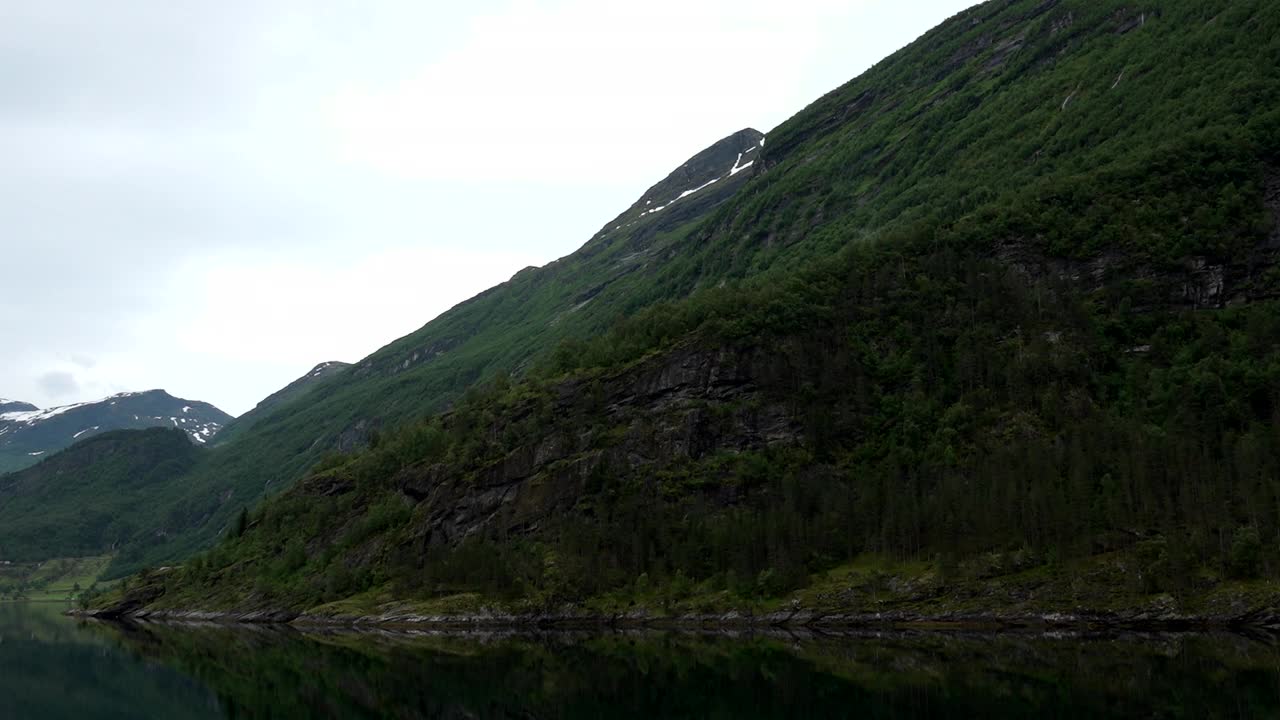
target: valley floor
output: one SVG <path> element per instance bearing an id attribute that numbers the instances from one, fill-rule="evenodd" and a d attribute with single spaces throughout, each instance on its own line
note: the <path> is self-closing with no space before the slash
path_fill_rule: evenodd
<path id="1" fill-rule="evenodd" d="M 101 556 L 73 558 L 56 558 L 36 563 L 0 562 L 0 601 L 69 602 L 91 587 L 100 586 L 100 578 L 112 559 L 109 555 Z"/>

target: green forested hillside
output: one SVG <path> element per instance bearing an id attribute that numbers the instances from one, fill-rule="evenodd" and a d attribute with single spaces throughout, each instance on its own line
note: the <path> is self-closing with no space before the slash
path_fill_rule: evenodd
<path id="1" fill-rule="evenodd" d="M 1006 214 L 1006 220 L 1036 222 L 1032 227 L 985 227 L 992 239 L 1038 239 L 1056 255 L 1083 256 L 1104 250 L 1180 260 L 1190 254 L 1225 251 L 1221 244 L 1240 236 L 1239 216 L 1254 217 L 1262 179 L 1253 142 L 1274 146 L 1280 114 L 1275 10 L 1262 2 L 1163 3 L 1147 12 L 1122 2 L 986 2 L 958 16 L 770 132 L 766 169 L 745 195 L 690 238 L 684 261 L 693 277 L 746 274 L 764 267 L 800 265 L 813 256 L 892 227 L 948 225 L 984 207 L 1017 203 L 1019 212 Z M 1195 193 L 1189 174 L 1212 173 L 1213 194 Z"/>
<path id="2" fill-rule="evenodd" d="M 749 172 L 730 173 L 743 151 L 759 152 L 760 133 L 745 129 L 722 139 L 691 159 L 652 188 L 574 254 L 540 268 L 528 268 L 501 285 L 457 306 L 415 333 L 395 341 L 373 355 L 309 388 L 301 397 L 296 394 L 234 424 L 225 443 L 214 449 L 182 482 L 156 497 L 145 522 L 161 526 L 164 532 L 141 534 L 117 556 L 115 573 L 181 557 L 213 541 L 243 507 L 287 487 L 328 451 L 361 447 L 378 431 L 443 409 L 473 382 L 502 373 L 518 372 L 566 337 L 586 337 L 599 332 L 642 302 L 633 289 L 649 283 L 654 270 L 670 257 L 669 247 L 749 180 Z"/>
<path id="3" fill-rule="evenodd" d="M 914 564 L 927 597 L 946 597 L 950 585 L 1021 571 L 1043 601 L 1104 606 L 1167 593 L 1185 599 L 1279 574 L 1280 311 L 1280 8 L 1265 2 L 1167 2 L 1146 12 L 1118 2 L 989 2 L 959 15 L 771 132 L 751 180 L 707 216 L 670 237 L 661 255 L 587 300 L 617 318 L 603 335 L 577 324 L 553 353 L 530 352 L 524 375 L 470 391 L 448 415 L 406 424 L 384 422 L 369 448 L 329 454 L 304 482 L 253 512 L 245 529 L 162 581 L 162 606 L 308 607 L 351 598 L 496 598 L 525 602 L 671 602 L 698 596 L 733 606 L 820 586 L 827 574 L 867 556 Z M 296 473 L 320 447 L 345 447 L 300 429 L 321 404 L 287 408 L 258 426 L 261 439 L 295 449 Z M 376 420 L 334 382 L 324 403 L 347 397 L 348 423 Z M 515 288 L 549 276 L 531 271 L 472 303 L 497 303 Z M 352 370 L 352 384 L 377 375 L 378 356 Z M 375 387 L 427 377 L 433 361 Z M 485 374 L 456 377 L 450 394 Z M 405 340 L 382 352 L 408 352 Z"/>
<path id="4" fill-rule="evenodd" d="M 743 283 L 784 284 L 783 277 L 853 244 L 893 247 L 897 237 L 950 242 L 964 258 L 995 259 L 1032 277 L 1086 278 L 1090 293 L 1118 279 L 1128 280 L 1126 312 L 1139 319 L 1155 307 L 1214 308 L 1270 297 L 1274 202 L 1277 131 L 1277 12 L 1267 2 L 1171 2 L 1145 11 L 1119 2 L 1025 2 L 988 2 L 961 14 L 771 131 L 763 147 L 748 130 L 717 143 L 647 193 L 576 253 L 542 268 L 528 269 L 302 394 L 258 412 L 175 482 L 154 486 L 145 502 L 120 515 L 133 534 L 121 538 L 114 573 L 184 557 L 224 533 L 240 509 L 289 487 L 329 451 L 353 452 L 378 436 L 444 408 L 474 382 L 545 363 L 559 344 L 562 357 L 641 309 L 719 287 L 731 297 Z M 672 205 L 682 191 L 725 175 L 745 148 L 755 148 L 756 164 Z M 650 202 L 670 204 L 660 214 L 645 213 Z"/>
<path id="5" fill-rule="evenodd" d="M 1272 300 L 1210 313 L 1171 307 L 1135 321 L 1126 284 L 1072 297 L 1080 288 L 1051 279 L 1029 281 L 998 261 L 968 258 L 951 244 L 899 239 L 892 249 L 862 249 L 780 286 L 700 296 L 697 301 L 647 314 L 578 352 L 536 381 L 476 393 L 446 417 L 385 437 L 376 448 L 344 458 L 253 514 L 245 535 L 196 560 L 173 590 L 181 603 L 305 608 L 366 591 L 419 600 L 473 591 L 492 598 L 580 602 L 611 594 L 710 591 L 748 598 L 803 589 L 812 576 L 868 553 L 975 573 L 984 554 L 1019 556 L 1021 565 L 1061 564 L 1119 551 L 1144 563 L 1124 590 L 1139 593 L 1203 590 L 1229 578 L 1251 579 L 1280 572 L 1273 540 L 1280 531 L 1276 410 L 1280 405 L 1280 310 Z"/>
<path id="6" fill-rule="evenodd" d="M 649 190 L 576 253 L 541 268 L 528 268 L 503 284 L 461 304 L 412 335 L 399 339 L 355 366 L 331 362 L 322 364 L 227 425 L 214 446 L 170 482 L 149 487 L 147 501 L 119 509 L 117 525 L 129 531 L 93 551 L 116 553 L 110 574 L 116 576 L 149 563 L 173 562 L 212 542 L 244 508 L 290 485 L 327 452 L 363 447 L 380 430 L 439 411 L 477 380 L 502 373 L 519 372 L 566 337 L 586 337 L 603 330 L 622 314 L 630 292 L 654 263 L 663 261 L 668 247 L 749 180 L 749 172 L 734 171 L 742 157 L 759 153 L 761 134 L 749 129 L 731 134 L 690 159 Z M 95 502 L 97 496 L 72 488 L 41 514 L 60 519 Z M 39 545 L 48 558 L 79 554 L 85 549 L 67 543 L 61 533 L 50 535 Z M 0 549 L 11 541 L 29 547 L 29 539 L 0 525 Z M 85 479 L 98 476 L 94 466 L 77 466 Z"/>
<path id="7" fill-rule="evenodd" d="M 347 363 L 336 361 L 328 361 L 319 364 L 305 375 L 259 402 L 253 409 L 227 423 L 218 436 L 216 444 L 225 444 L 242 435 L 244 431 L 256 424 L 258 420 L 280 408 L 296 402 L 330 379 L 340 375 L 351 366 Z"/>
<path id="8" fill-rule="evenodd" d="M 88 438 L 26 470 L 0 476 L 0 559 L 26 561 L 105 554 L 147 530 L 139 525 L 154 495 L 163 493 L 194 467 L 203 450 L 194 445 L 182 428 L 155 428 L 143 430 L 123 430 L 105 433 Z"/>

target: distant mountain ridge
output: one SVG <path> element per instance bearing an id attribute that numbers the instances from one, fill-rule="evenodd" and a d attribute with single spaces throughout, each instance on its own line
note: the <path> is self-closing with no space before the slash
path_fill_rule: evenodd
<path id="1" fill-rule="evenodd" d="M 0 472 L 9 472 L 33 465 L 45 457 L 94 435 L 115 430 L 169 427 L 181 429 L 197 445 L 208 444 L 233 417 L 208 403 L 175 397 L 162 390 L 117 394 L 100 400 L 40 410 L 30 403 L 11 401 L 0 402 Z"/>
<path id="2" fill-rule="evenodd" d="M 40 560 L 64 555 L 93 555 L 118 551 L 127 542 L 161 542 L 169 530 L 149 524 L 148 512 L 161 505 L 167 494 L 184 489 L 183 479 L 199 463 L 215 453 L 211 448 L 229 431 L 251 425 L 262 412 L 293 403 L 350 366 L 335 360 L 318 364 L 304 375 L 262 401 L 254 410 L 234 419 L 211 405 L 173 397 L 162 391 L 120 394 L 95 402 L 42 410 L 28 403 L 5 401 L 11 410 L 0 415 L 0 442 L 11 436 L 21 440 L 21 447 L 10 448 L 10 458 L 25 464 L 8 473 L 0 471 L 0 559 Z M 25 449 L 42 437 L 51 447 L 74 432 L 70 446 L 32 455 Z"/>
<path id="3" fill-rule="evenodd" d="M 34 411 L 39 409 L 36 406 L 29 403 L 18 401 L 0 398 L 0 414 L 16 412 Z"/>

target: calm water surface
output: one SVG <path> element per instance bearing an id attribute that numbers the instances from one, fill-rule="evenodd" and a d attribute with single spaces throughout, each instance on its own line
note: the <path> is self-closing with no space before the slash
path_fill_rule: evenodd
<path id="1" fill-rule="evenodd" d="M 643 634 L 446 635 L 389 633 L 300 633 L 291 629 L 85 623 L 61 617 L 62 606 L 0 604 L 0 718 L 572 718 L 1045 717 L 1280 718 L 1280 648 L 1275 637 L 1232 635 L 1046 635 L 945 632 L 887 633 L 838 636 L 778 634 L 739 636 L 647 633 Z"/>

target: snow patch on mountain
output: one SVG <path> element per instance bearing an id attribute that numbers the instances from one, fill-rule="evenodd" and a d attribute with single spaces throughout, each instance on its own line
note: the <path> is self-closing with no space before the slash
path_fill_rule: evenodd
<path id="1" fill-rule="evenodd" d="M 91 405 L 96 403 L 80 403 L 71 405 L 53 408 L 45 410 L 11 412 L 0 414 L 0 421 L 17 423 L 32 424 L 43 421 L 81 407 Z"/>
<path id="2" fill-rule="evenodd" d="M 324 372 L 338 363 L 336 363 L 331 361 L 322 363 L 316 366 L 308 376 L 314 378 L 326 373 Z"/>
<path id="3" fill-rule="evenodd" d="M 754 161 L 750 161 L 745 164 L 741 164 L 742 158 L 745 153 L 739 153 L 738 157 L 733 166 L 729 172 L 729 176 L 733 176 L 742 171 L 750 167 L 754 164 Z"/>
<path id="4" fill-rule="evenodd" d="M 180 429 L 196 444 L 207 444 L 232 417 L 209 405 L 176 398 L 161 390 L 119 393 L 95 402 L 85 402 L 41 410 L 27 403 L 17 404 L 18 410 L 0 413 L 0 460 L 7 468 L 24 467 L 31 462 L 15 462 L 37 457 L 35 453 L 53 454 L 94 433 L 156 427 L 171 427 Z"/>
<path id="5" fill-rule="evenodd" d="M 764 146 L 764 138 L 760 139 L 759 143 L 739 152 L 733 164 L 726 173 L 710 180 L 696 187 L 683 190 L 675 197 L 664 204 L 654 205 L 654 200 L 650 198 L 644 200 L 645 209 L 636 216 L 636 220 L 661 211 L 669 207 L 673 204 L 711 186 L 721 180 L 733 177 L 754 165 L 754 160 L 743 161 L 744 157 Z M 620 230 L 632 224 L 614 226 L 614 231 Z"/>
<path id="6" fill-rule="evenodd" d="M 700 191 L 719 181 L 722 178 L 715 178 L 696 188 L 689 190 L 683 191 L 676 200 L 684 198 Z"/>
<path id="7" fill-rule="evenodd" d="M 76 439 L 89 432 L 98 430 L 100 426 L 94 426 L 80 431 L 73 435 L 73 439 Z"/>

